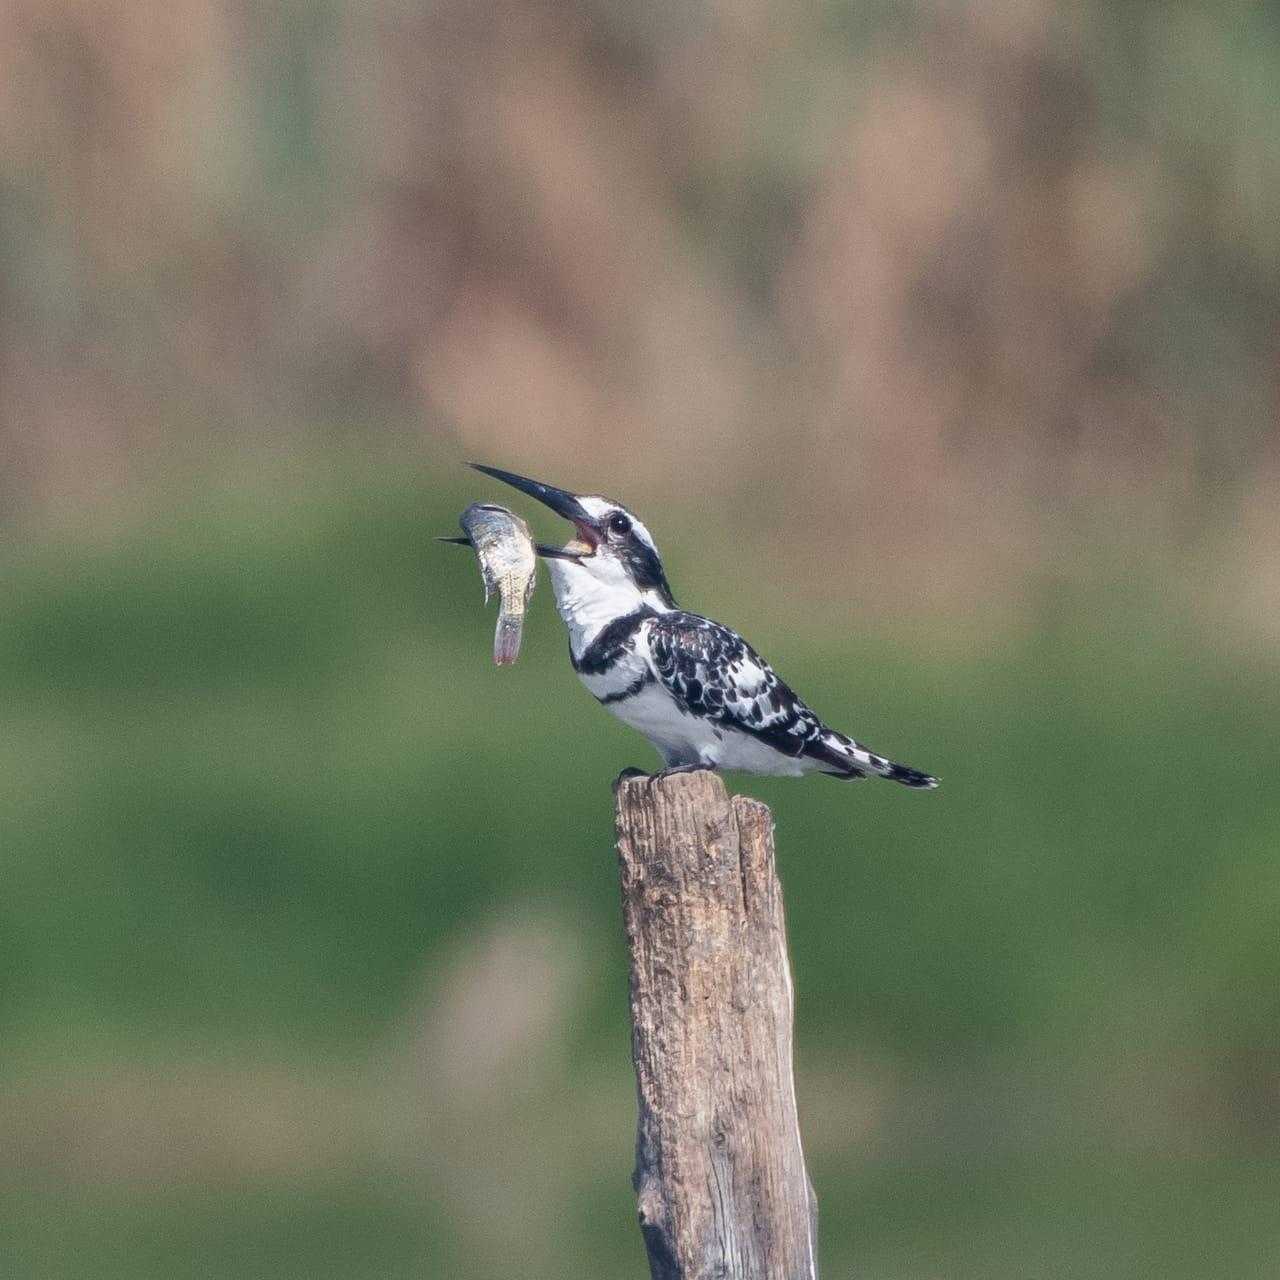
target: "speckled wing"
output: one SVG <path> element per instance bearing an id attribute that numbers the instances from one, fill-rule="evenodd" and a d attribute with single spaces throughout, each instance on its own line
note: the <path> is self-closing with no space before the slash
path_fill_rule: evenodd
<path id="1" fill-rule="evenodd" d="M 751 647 L 730 629 L 693 613 L 671 612 L 660 614 L 647 624 L 650 659 L 655 678 L 690 712 L 724 726 L 750 734 L 786 756 L 800 756 L 819 743 L 824 730 L 818 718 Z"/>

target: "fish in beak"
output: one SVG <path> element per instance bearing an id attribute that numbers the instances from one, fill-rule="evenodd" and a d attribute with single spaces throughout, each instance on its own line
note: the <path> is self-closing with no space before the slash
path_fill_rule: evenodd
<path id="1" fill-rule="evenodd" d="M 565 546 L 557 548 L 536 542 L 535 549 L 538 556 L 578 561 L 593 554 L 602 541 L 602 536 L 594 519 L 582 505 L 577 496 L 565 490 L 487 465 L 471 463 L 473 469 L 505 483 L 538 500 L 575 526 L 577 537 Z"/>

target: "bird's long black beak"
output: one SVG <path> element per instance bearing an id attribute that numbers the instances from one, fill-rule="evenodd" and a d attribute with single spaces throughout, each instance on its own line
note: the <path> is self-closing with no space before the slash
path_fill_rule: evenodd
<path id="1" fill-rule="evenodd" d="M 542 502 L 558 514 L 576 524 L 580 521 L 589 523 L 591 518 L 573 493 L 502 470 L 482 464 L 469 463 L 472 468 L 512 486 Z"/>
<path id="2" fill-rule="evenodd" d="M 562 489 L 503 470 L 479 463 L 469 463 L 472 468 L 518 489 L 546 505 L 559 515 L 573 523 L 582 542 L 587 545 L 582 549 L 594 548 L 600 541 L 593 519 L 574 494 Z M 580 559 L 580 555 L 571 548 L 556 548 L 539 543 L 534 546 L 538 555 L 549 558 Z"/>

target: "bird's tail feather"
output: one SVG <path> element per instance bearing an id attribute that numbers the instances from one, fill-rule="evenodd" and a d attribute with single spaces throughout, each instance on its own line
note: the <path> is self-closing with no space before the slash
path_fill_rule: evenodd
<path id="1" fill-rule="evenodd" d="M 891 761 L 873 752 L 861 744 L 836 731 L 828 730 L 817 745 L 811 752 L 824 762 L 836 766 L 828 773 L 845 780 L 856 780 L 872 776 L 882 777 L 913 789 L 931 789 L 938 786 L 938 778 L 905 765 Z"/>

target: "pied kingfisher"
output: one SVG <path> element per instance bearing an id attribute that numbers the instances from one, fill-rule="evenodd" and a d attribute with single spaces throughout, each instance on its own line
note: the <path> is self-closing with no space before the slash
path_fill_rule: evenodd
<path id="1" fill-rule="evenodd" d="M 934 788 L 937 778 L 889 760 L 825 725 L 737 632 L 676 606 L 652 537 L 643 523 L 619 503 L 601 497 L 575 494 L 492 467 L 472 463 L 475 468 L 534 497 L 574 524 L 577 536 L 564 547 L 536 546 L 537 553 L 547 560 L 559 612 L 569 631 L 571 663 L 588 690 L 620 720 L 641 732 L 661 754 L 668 770 L 723 768 L 761 774 L 795 776 L 815 771 L 844 779 L 887 778 L 913 788 Z"/>

